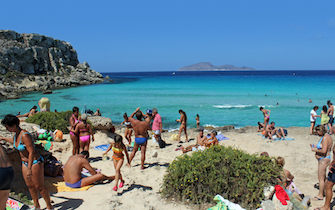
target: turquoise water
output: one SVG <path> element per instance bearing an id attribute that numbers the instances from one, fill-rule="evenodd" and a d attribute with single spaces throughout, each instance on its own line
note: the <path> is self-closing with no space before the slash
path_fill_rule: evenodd
<path id="1" fill-rule="evenodd" d="M 159 72 L 125 73 L 108 73 L 114 82 L 56 90 L 48 96 L 51 102 L 51 109 L 61 111 L 70 110 L 73 106 L 77 106 L 81 109 L 85 104 L 90 109 L 94 111 L 99 107 L 103 116 L 110 117 L 115 124 L 123 122 L 123 113 L 132 113 L 138 106 L 144 111 L 148 108 L 156 107 L 161 115 L 164 129 L 176 129 L 179 125 L 174 120 L 180 117 L 178 110 L 183 109 L 188 117 L 188 127 L 195 127 L 195 120 L 196 114 L 200 115 L 201 125 L 210 125 L 214 126 L 233 125 L 237 127 L 242 127 L 248 125 L 257 125 L 257 121 L 263 121 L 263 116 L 259 109 L 260 105 L 271 110 L 270 121 L 275 121 L 277 126 L 302 126 L 306 127 L 310 125 L 309 118 L 309 112 L 316 104 L 320 107 L 318 114 L 327 100 L 332 100 L 334 96 L 333 89 L 327 87 L 335 78 L 335 71 L 252 71 L 248 72 Z M 7 100 L 0 103 L 1 117 L 9 113 L 15 114 L 19 111 L 26 113 L 41 97 L 46 96 L 39 92 L 26 94 L 21 99 Z M 309 103 L 310 98 L 313 102 Z"/>

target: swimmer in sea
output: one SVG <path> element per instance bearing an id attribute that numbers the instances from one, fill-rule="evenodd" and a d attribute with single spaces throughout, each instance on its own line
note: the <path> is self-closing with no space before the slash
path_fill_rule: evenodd
<path id="1" fill-rule="evenodd" d="M 127 139 L 129 144 L 131 144 L 131 137 L 133 130 L 132 131 L 132 126 L 128 118 L 127 113 L 124 113 L 123 118 L 124 116 L 124 120 L 121 124 L 121 125 L 125 124 L 126 126 L 124 135 L 126 139 Z"/>
<path id="2" fill-rule="evenodd" d="M 264 116 L 264 126 L 266 129 L 268 122 L 269 124 L 270 113 L 271 111 L 267 109 L 265 109 L 262 107 L 260 107 L 260 112 L 261 110 Z"/>
<path id="3" fill-rule="evenodd" d="M 181 143 L 183 143 L 180 140 L 181 132 L 184 131 L 186 138 L 186 142 L 188 142 L 187 129 L 187 118 L 186 114 L 183 110 L 179 110 L 179 112 L 180 116 L 181 114 L 180 119 L 176 119 L 176 121 L 181 123 L 178 135 L 178 142 Z"/>

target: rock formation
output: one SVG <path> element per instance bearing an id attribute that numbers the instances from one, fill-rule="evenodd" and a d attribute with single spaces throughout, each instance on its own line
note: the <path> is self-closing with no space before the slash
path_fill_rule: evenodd
<path id="1" fill-rule="evenodd" d="M 103 82 L 104 80 L 101 74 L 91 69 L 87 62 L 79 63 L 76 52 L 70 44 L 70 43 L 45 36 L 37 34 L 20 34 L 14 31 L 8 30 L 0 30 L 0 99 L 9 98 L 18 98 L 20 92 L 31 91 L 41 91 L 49 89 L 54 89 L 64 87 L 69 87 Z"/>

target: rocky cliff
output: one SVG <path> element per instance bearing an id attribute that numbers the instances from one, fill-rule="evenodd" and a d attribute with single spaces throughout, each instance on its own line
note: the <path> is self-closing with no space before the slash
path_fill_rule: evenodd
<path id="1" fill-rule="evenodd" d="M 201 62 L 199 63 L 187 66 L 181 67 L 183 68 L 178 69 L 178 71 L 241 71 L 250 70 L 254 70 L 256 69 L 244 66 L 240 67 L 236 67 L 232 65 L 228 65 L 214 66 L 212 63 L 208 62 Z"/>
<path id="2" fill-rule="evenodd" d="M 14 31 L 8 30 L 0 30 L 0 99 L 11 98 L 18 98 L 20 92 L 31 91 L 40 91 L 65 87 L 69 87 L 103 82 L 104 80 L 101 74 L 91 69 L 87 62 L 79 63 L 76 52 L 70 44 L 70 43 L 42 35 L 36 34 L 20 34 Z"/>

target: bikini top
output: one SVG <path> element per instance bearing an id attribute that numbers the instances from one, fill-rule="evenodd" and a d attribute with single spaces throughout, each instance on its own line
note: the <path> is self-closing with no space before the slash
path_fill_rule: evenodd
<path id="1" fill-rule="evenodd" d="M 322 144 L 323 136 L 319 141 L 317 145 L 316 146 L 317 149 L 322 149 L 322 147 L 321 142 Z"/>
<path id="2" fill-rule="evenodd" d="M 30 135 L 32 139 L 33 139 L 33 138 L 29 132 L 26 132 L 22 133 L 19 144 L 16 148 L 16 135 L 14 135 L 14 140 L 13 144 L 14 148 L 21 152 L 22 151 L 26 150 L 26 148 L 25 144 L 21 143 L 22 139 L 22 136 L 27 133 L 28 134 Z"/>
<path id="3" fill-rule="evenodd" d="M 123 124 L 127 125 L 131 125 L 131 123 L 130 122 L 126 122 Z"/>
<path id="4" fill-rule="evenodd" d="M 72 114 L 73 119 L 74 117 L 75 123 L 79 122 L 80 123 L 82 121 L 75 119 L 77 118 L 73 115 L 75 114 Z"/>
<path id="5" fill-rule="evenodd" d="M 118 153 L 122 153 L 123 152 L 123 148 L 117 148 L 113 146 L 112 148 L 113 152 Z"/>

